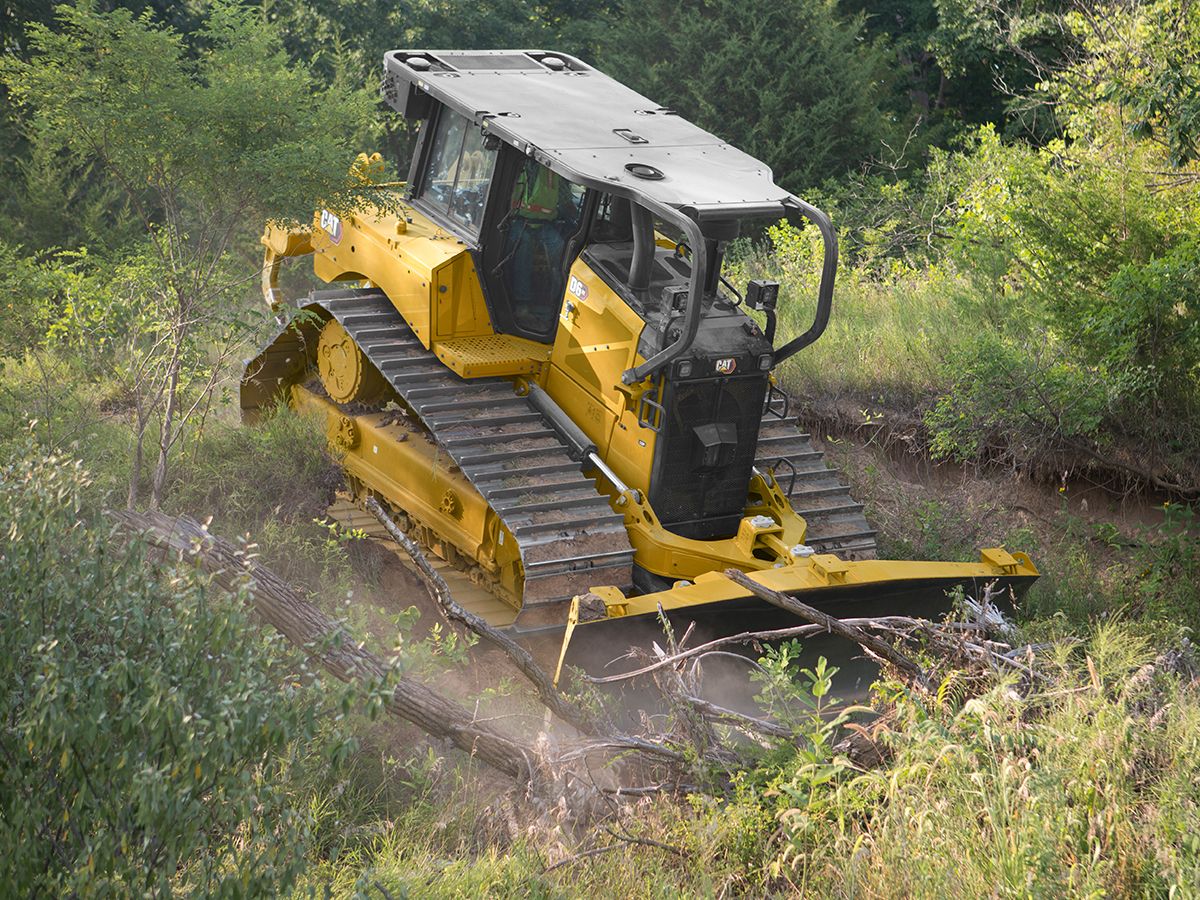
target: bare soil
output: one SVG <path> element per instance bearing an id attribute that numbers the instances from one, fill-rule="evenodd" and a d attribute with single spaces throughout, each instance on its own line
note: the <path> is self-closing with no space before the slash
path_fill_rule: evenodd
<path id="1" fill-rule="evenodd" d="M 857 408 L 851 400 L 805 405 L 802 423 L 826 453 L 827 463 L 843 471 L 855 497 L 868 505 L 868 519 L 885 533 L 897 534 L 893 527 L 905 521 L 902 512 L 933 500 L 970 518 L 982 518 L 995 523 L 990 529 L 980 522 L 977 537 L 1004 533 L 1003 527 L 1061 528 L 1064 516 L 1076 516 L 1091 524 L 1109 523 L 1124 532 L 1158 527 L 1163 521 L 1162 506 L 1173 499 L 1167 494 L 1131 482 L 1126 474 L 1114 473 L 1076 459 L 1042 460 L 1038 466 L 1021 469 L 983 464 L 961 464 L 930 459 L 923 422 L 911 414 L 890 410 L 877 416 Z"/>

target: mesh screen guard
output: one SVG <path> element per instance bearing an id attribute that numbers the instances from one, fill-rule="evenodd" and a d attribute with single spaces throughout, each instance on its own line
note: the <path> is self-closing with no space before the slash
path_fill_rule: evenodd
<path id="1" fill-rule="evenodd" d="M 755 375 L 678 382 L 668 379 L 663 397 L 666 414 L 657 444 L 649 491 L 649 500 L 666 529 L 692 539 L 730 538 L 736 532 L 746 501 L 767 387 L 766 375 Z M 736 447 L 728 464 L 712 468 L 701 465 L 701 442 L 694 429 L 712 423 L 732 423 L 736 428 Z"/>

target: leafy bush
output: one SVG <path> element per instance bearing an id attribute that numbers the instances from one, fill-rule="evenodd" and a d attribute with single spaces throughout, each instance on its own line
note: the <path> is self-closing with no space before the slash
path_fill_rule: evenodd
<path id="1" fill-rule="evenodd" d="M 980 332 L 960 345 L 948 349 L 944 368 L 949 385 L 924 417 L 929 430 L 933 456 L 970 460 L 987 457 L 1018 461 L 1042 458 L 1072 442 L 1090 438 L 1100 427 L 1109 408 L 1115 385 L 1098 371 L 1073 364 L 1058 347 L 1011 342 L 994 333 Z"/>
<path id="2" fill-rule="evenodd" d="M 170 892 L 177 886 L 229 897 L 287 889 L 302 868 L 311 820 L 289 788 L 294 759 L 332 761 L 347 748 L 337 735 L 318 738 L 319 696 L 311 673 L 253 627 L 239 599 L 215 589 L 189 565 L 169 565 L 161 578 L 139 547 L 118 547 L 106 527 L 80 518 L 81 495 L 89 482 L 78 464 L 53 456 L 12 461 L 0 473 L 0 517 L 6 528 L 0 552 L 0 680 L 5 685 L 0 716 L 0 845 L 20 849 L 0 855 L 0 881 L 16 893 L 85 895 Z"/>
<path id="3" fill-rule="evenodd" d="M 1116 301 L 1098 308 L 1083 324 L 1081 337 L 1098 357 L 1118 367 L 1127 360 L 1129 368 L 1139 375 L 1138 385 L 1162 400 L 1161 413 L 1182 410 L 1194 417 L 1200 415 L 1200 395 L 1195 386 L 1200 379 L 1200 239 L 1192 236 L 1142 265 L 1130 264 L 1121 267 L 1110 280 L 1107 294 Z"/>

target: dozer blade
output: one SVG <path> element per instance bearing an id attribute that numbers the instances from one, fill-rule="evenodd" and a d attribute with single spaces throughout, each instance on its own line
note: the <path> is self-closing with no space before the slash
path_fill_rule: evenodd
<path id="1" fill-rule="evenodd" d="M 608 676 L 635 671 L 649 663 L 643 654 L 655 643 L 665 648 L 664 618 L 677 639 L 693 628 L 687 647 L 747 632 L 769 631 L 810 624 L 763 600 L 721 573 L 713 572 L 657 593 L 627 599 L 613 589 L 600 589 L 573 602 L 560 655 L 560 673 L 574 665 L 594 676 Z M 796 599 L 835 618 L 875 618 L 899 616 L 937 620 L 952 611 L 956 588 L 977 601 L 988 587 L 992 598 L 1002 606 L 1020 599 L 1040 574 L 1027 555 L 997 548 L 982 550 L 979 563 L 922 562 L 883 560 L 844 561 L 830 555 L 816 555 L 805 564 L 747 573 L 751 581 Z M 844 701 L 864 698 L 879 672 L 878 664 L 850 640 L 825 632 L 801 638 L 804 665 L 814 664 L 821 655 L 841 669 L 834 681 L 834 693 Z M 751 656 L 753 646 L 727 645 L 723 649 Z M 634 647 L 644 652 L 640 657 L 629 654 Z"/>

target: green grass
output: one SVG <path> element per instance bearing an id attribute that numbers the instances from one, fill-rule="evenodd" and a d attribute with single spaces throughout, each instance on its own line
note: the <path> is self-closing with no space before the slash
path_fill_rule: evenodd
<path id="1" fill-rule="evenodd" d="M 949 347 L 964 343 L 972 330 L 989 327 L 984 305 L 975 302 L 973 289 L 964 277 L 936 268 L 918 271 L 898 264 L 886 274 L 847 267 L 839 269 L 830 323 L 820 339 L 782 365 L 778 373 L 788 390 L 804 398 L 830 398 L 876 399 L 898 408 L 914 408 L 946 385 L 940 369 Z M 773 254 L 755 253 L 741 260 L 734 269 L 734 283 L 742 283 L 751 278 L 770 278 L 781 282 L 777 346 L 810 327 L 815 310 L 818 284 L 815 247 L 798 245 Z"/>
<path id="2" fill-rule="evenodd" d="M 368 839 L 311 869 L 305 887 L 337 896 L 355 895 L 425 897 L 633 897 L 810 895 L 830 897 L 1188 895 L 1200 878 L 1200 843 L 1192 824 L 1200 810 L 1200 699 L 1190 681 L 1156 658 L 1146 639 L 1112 625 L 1096 628 L 1085 643 L 1066 643 L 1046 655 L 1039 667 L 1046 678 L 1025 696 L 1004 683 L 965 703 L 951 682 L 941 698 L 898 696 L 898 715 L 883 739 L 890 757 L 883 766 L 865 772 L 831 759 L 835 778 L 818 779 L 821 769 L 778 755 L 740 778 L 734 794 L 723 799 L 647 800 L 610 821 L 580 826 L 549 804 L 527 804 L 496 789 L 482 790 L 452 770 L 378 820 Z M 620 831 L 673 846 L 679 855 L 655 847 L 621 844 L 610 832 Z M 614 845 L 615 850 L 553 867 L 578 853 Z"/>
<path id="3" fill-rule="evenodd" d="M 77 365 L 55 353 L 40 350 L 20 358 L 0 358 L 0 451 L 19 455 L 28 443 L 71 455 L 82 460 L 92 476 L 91 500 L 124 503 L 132 451 L 131 431 L 126 423 L 110 412 L 115 399 L 108 384 L 93 384 L 83 378 Z"/>

